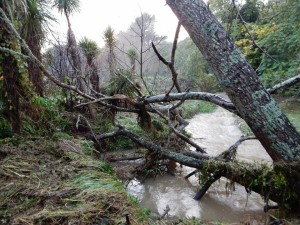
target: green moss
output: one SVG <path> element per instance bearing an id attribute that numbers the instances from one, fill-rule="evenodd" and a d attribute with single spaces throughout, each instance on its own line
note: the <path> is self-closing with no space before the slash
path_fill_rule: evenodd
<path id="1" fill-rule="evenodd" d="M 240 61 L 244 61 L 245 59 L 243 55 L 239 49 L 237 48 L 235 48 L 231 53 L 229 56 L 229 60 L 227 60 L 231 62 L 231 64 L 236 64 L 240 62 Z"/>
<path id="2" fill-rule="evenodd" d="M 239 123 L 239 127 L 242 132 L 245 136 L 250 136 L 254 135 L 251 129 L 247 124 L 245 121 L 241 121 L 243 122 Z"/>

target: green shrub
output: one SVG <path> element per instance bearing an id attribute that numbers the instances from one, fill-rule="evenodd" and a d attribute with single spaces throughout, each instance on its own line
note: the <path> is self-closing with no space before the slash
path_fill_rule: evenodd
<path id="1" fill-rule="evenodd" d="M 10 137 L 14 136 L 13 135 L 13 133 L 10 125 L 7 120 L 1 117 L 0 118 L 0 139 Z"/>
<path id="2" fill-rule="evenodd" d="M 69 140 L 71 139 L 71 136 L 68 134 L 63 132 L 57 131 L 59 132 L 56 132 L 53 134 L 51 139 L 53 140 L 51 141 L 56 141 L 64 139 Z"/>

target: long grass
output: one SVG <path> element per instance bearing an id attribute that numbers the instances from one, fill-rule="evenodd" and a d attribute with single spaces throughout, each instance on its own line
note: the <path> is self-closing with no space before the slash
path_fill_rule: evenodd
<path id="1" fill-rule="evenodd" d="M 32 141 L 25 141 L 16 145 L 11 142 L 4 143 L 0 148 L 0 224 L 115 224 L 125 223 L 125 213 L 130 214 L 131 224 L 143 224 L 143 219 L 148 217 L 144 212 L 128 195 L 121 181 L 117 179 L 115 174 L 110 166 L 106 163 L 94 157 L 91 151 L 86 151 L 87 143 L 83 143 L 83 140 L 79 140 L 71 138 L 66 139 L 55 136 L 56 141 L 43 139 Z M 91 146 L 87 146 L 90 150 Z"/>

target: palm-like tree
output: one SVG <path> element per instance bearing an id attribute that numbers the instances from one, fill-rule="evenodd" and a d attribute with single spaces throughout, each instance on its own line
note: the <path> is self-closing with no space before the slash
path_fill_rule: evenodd
<path id="1" fill-rule="evenodd" d="M 130 61 L 130 67 L 131 65 L 130 72 L 131 70 L 131 75 L 130 79 L 132 79 L 134 81 L 135 76 L 133 75 L 135 75 L 136 61 L 138 58 L 138 54 L 135 48 L 132 47 L 128 49 L 127 54 L 128 57 Z"/>
<path id="2" fill-rule="evenodd" d="M 67 45 L 68 51 L 70 54 L 72 61 L 72 63 L 75 73 L 74 75 L 76 76 L 79 84 L 79 88 L 82 92 L 83 91 L 85 90 L 85 86 L 82 80 L 81 79 L 81 62 L 80 55 L 77 44 L 75 36 L 71 26 L 70 19 L 70 15 L 75 12 L 79 11 L 80 5 L 80 0 L 54 0 L 53 8 L 54 7 L 56 7 L 60 13 L 64 14 L 67 20 L 68 24 L 67 41 Z"/>
<path id="3" fill-rule="evenodd" d="M 104 39 L 106 46 L 108 49 L 108 62 L 109 66 L 110 76 L 113 77 L 115 71 L 116 63 L 116 59 L 115 55 L 114 50 L 115 49 L 117 40 L 116 41 L 115 33 L 111 26 L 108 26 L 104 32 Z"/>
<path id="4" fill-rule="evenodd" d="M 81 49 L 87 60 L 87 66 L 88 66 L 87 70 L 90 74 L 90 81 L 94 90 L 98 92 L 100 92 L 99 81 L 99 77 L 97 71 L 97 67 L 95 63 L 94 64 L 94 60 L 100 51 L 100 50 L 96 42 L 85 37 L 79 42 L 79 47 L 80 45 Z"/>
<path id="5" fill-rule="evenodd" d="M 66 17 L 68 24 L 69 29 L 71 29 L 71 25 L 69 17 L 71 14 L 77 11 L 79 11 L 80 5 L 80 0 L 54 0 L 53 8 L 54 7 L 56 7 L 60 13 L 63 13 Z"/>
<path id="6" fill-rule="evenodd" d="M 47 9 L 47 5 L 45 0 L 26 0 L 27 6 L 27 10 L 24 14 L 23 12 L 22 21 L 21 36 L 25 39 L 33 54 L 41 61 L 42 59 L 41 48 L 46 36 L 47 29 L 45 28 L 49 20 L 54 20 Z M 33 83 L 37 93 L 41 96 L 43 96 L 44 90 L 44 86 L 42 77 L 42 73 L 38 66 L 33 62 L 29 60 L 28 65 L 29 80 Z"/>

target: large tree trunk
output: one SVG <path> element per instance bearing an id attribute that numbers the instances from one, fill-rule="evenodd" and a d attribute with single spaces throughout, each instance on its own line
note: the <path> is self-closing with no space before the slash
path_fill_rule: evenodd
<path id="1" fill-rule="evenodd" d="M 2 70 L 4 85 L 3 85 L 5 109 L 4 113 L 10 122 L 12 127 L 13 132 L 19 134 L 21 133 L 20 106 L 20 96 L 22 91 L 20 82 L 21 78 L 20 70 L 18 62 L 17 56 L 10 54 L 0 52 L 0 72 L 2 68 Z M 6 29 L 6 25 L 0 20 L 0 42 L 2 47 L 6 47 L 14 51 L 19 52 L 20 48 L 18 40 Z"/>
<path id="2" fill-rule="evenodd" d="M 236 107 L 238 112 L 247 123 L 273 160 L 276 161 L 280 160 L 289 161 L 296 160 L 300 155 L 300 135 L 282 112 L 268 92 L 260 82 L 256 73 L 244 57 L 213 14 L 202 0 L 165 0 L 171 8 L 187 31 L 191 38 L 207 60 L 214 72 L 218 80 L 228 95 L 232 102 Z"/>
<path id="3" fill-rule="evenodd" d="M 42 72 L 38 65 L 34 62 L 32 61 L 28 61 L 28 68 L 29 78 L 32 83 L 33 83 L 35 90 L 38 95 L 43 97 L 44 95 L 44 84 L 42 76 Z M 41 49 L 41 45 L 40 40 L 37 34 L 32 34 L 27 37 L 26 41 L 33 54 L 35 55 L 38 60 L 42 61 Z"/>
<path id="4" fill-rule="evenodd" d="M 97 67 L 93 61 L 93 59 L 87 59 L 88 69 L 89 71 L 90 69 L 90 80 L 92 87 L 96 92 L 100 92 L 100 85 L 99 78 L 97 70 Z"/>

